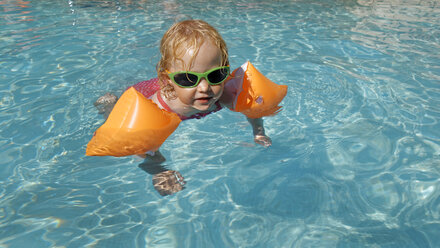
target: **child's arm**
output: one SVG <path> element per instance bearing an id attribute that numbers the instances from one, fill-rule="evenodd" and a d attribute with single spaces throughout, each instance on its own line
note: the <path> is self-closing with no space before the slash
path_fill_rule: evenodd
<path id="1" fill-rule="evenodd" d="M 272 143 L 271 139 L 265 133 L 265 131 L 262 118 L 255 119 L 247 118 L 248 121 L 251 125 L 253 130 L 254 140 L 256 143 L 266 147 L 270 146 Z"/>
<path id="2" fill-rule="evenodd" d="M 248 121 L 251 125 L 253 130 L 254 140 L 256 143 L 266 147 L 270 146 L 272 143 L 271 139 L 265 134 L 265 131 L 262 118 L 255 119 L 247 118 Z M 231 82 L 227 84 L 226 83 L 222 97 L 220 99 L 221 104 L 232 110 L 233 106 L 233 102 L 236 97 L 238 93 L 237 85 L 232 82 Z"/>

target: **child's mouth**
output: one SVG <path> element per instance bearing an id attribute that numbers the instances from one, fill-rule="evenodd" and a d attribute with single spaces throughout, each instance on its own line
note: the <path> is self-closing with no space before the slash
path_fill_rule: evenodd
<path id="1" fill-rule="evenodd" d="M 195 100 L 201 103 L 205 103 L 203 104 L 209 103 L 209 101 L 213 98 L 209 97 L 205 97 L 201 98 L 198 98 Z"/>

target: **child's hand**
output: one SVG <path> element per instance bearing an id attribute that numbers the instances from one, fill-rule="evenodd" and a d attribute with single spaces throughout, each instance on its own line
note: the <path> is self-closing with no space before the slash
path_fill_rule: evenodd
<path id="1" fill-rule="evenodd" d="M 265 147 L 267 147 L 271 146 L 272 142 L 270 138 L 271 137 L 269 137 L 265 135 L 257 134 L 259 135 L 255 135 L 254 138 L 255 143 L 259 144 Z"/>
<path id="2" fill-rule="evenodd" d="M 107 119 L 109 115 L 112 110 L 118 99 L 118 97 L 110 93 L 106 93 L 95 101 L 94 106 L 98 109 L 99 113 L 98 111 L 99 114 L 103 114 L 105 119 Z"/>
<path id="3" fill-rule="evenodd" d="M 181 191 L 186 183 L 184 179 L 180 173 L 176 171 L 169 170 L 157 174 L 153 176 L 153 183 L 154 187 L 158 192 L 159 194 L 163 196 L 170 195 L 179 191 Z"/>
<path id="4" fill-rule="evenodd" d="M 255 143 L 259 144 L 265 147 L 267 147 L 271 146 L 272 142 L 270 138 L 266 135 L 265 136 L 265 132 L 263 124 L 263 119 L 261 118 L 254 119 L 250 118 L 247 118 L 248 121 L 251 125 L 253 130 L 254 138 Z"/>

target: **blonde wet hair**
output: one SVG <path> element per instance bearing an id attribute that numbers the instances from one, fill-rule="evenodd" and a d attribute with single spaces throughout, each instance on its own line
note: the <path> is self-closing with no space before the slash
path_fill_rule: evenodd
<path id="1" fill-rule="evenodd" d="M 229 65 L 227 47 L 225 42 L 217 30 L 206 22 L 201 20 L 186 20 L 174 24 L 167 30 L 161 40 L 160 47 L 161 58 L 157 65 L 157 73 L 162 91 L 165 97 L 170 98 L 176 97 L 173 87 L 169 83 L 169 78 L 166 70 L 170 69 L 172 64 L 176 61 L 181 61 L 185 68 L 185 70 L 189 70 L 203 43 L 208 40 L 217 47 L 218 47 L 221 53 L 221 66 Z M 195 51 L 193 56 L 191 59 L 189 64 L 184 64 L 182 59 L 188 49 L 192 49 Z"/>

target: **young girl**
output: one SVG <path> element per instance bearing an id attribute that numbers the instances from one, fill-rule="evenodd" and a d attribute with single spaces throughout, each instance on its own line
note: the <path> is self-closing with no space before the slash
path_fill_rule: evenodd
<path id="1" fill-rule="evenodd" d="M 161 58 L 157 65 L 157 78 L 135 84 L 134 88 L 145 96 L 153 101 L 161 108 L 175 113 L 183 120 L 201 118 L 225 107 L 232 108 L 232 103 L 236 96 L 235 90 L 231 87 L 225 86 L 225 82 L 230 72 L 227 48 L 225 42 L 215 28 L 202 20 L 187 20 L 175 24 L 165 33 L 161 41 L 160 48 Z M 148 158 L 139 166 L 153 176 L 153 183 L 156 190 L 162 195 L 167 195 L 182 190 L 185 183 L 180 173 L 163 168 L 159 164 L 165 160 L 159 152 L 140 156 Z M 253 129 L 254 141 L 258 144 L 267 147 L 271 145 L 271 140 L 265 133 L 262 119 L 253 119 L 247 118 Z M 107 116 L 112 107 L 116 103 L 117 97 L 107 94 L 97 100 L 96 106 L 100 105 Z"/>

